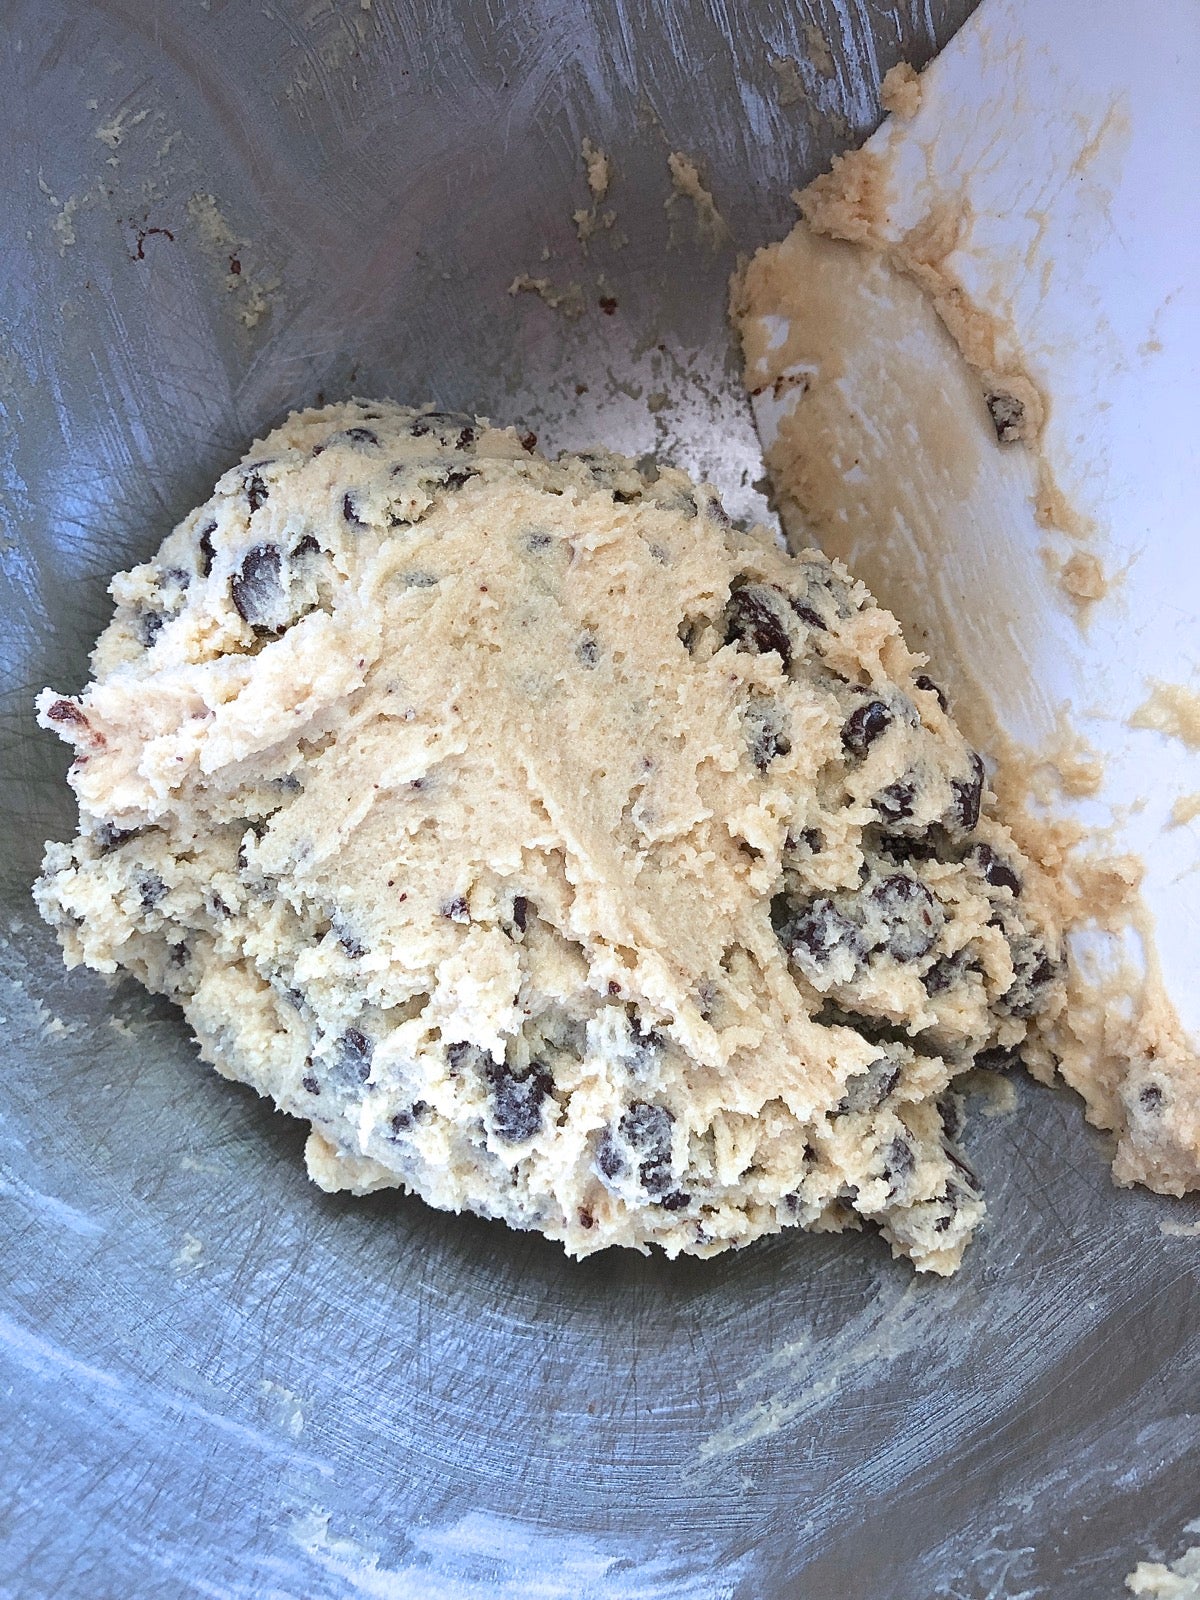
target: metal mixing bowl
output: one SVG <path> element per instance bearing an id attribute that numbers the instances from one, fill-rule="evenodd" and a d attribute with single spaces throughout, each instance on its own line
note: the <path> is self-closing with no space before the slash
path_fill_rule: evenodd
<path id="1" fill-rule="evenodd" d="M 990 1192 L 990 1222 L 953 1282 L 920 1280 L 872 1237 L 785 1236 L 704 1264 L 615 1254 L 574 1265 L 554 1246 L 402 1197 L 328 1198 L 303 1177 L 300 1127 L 200 1066 L 176 1013 L 127 984 L 66 972 L 28 897 L 43 843 L 74 828 L 62 746 L 33 727 L 33 692 L 80 688 L 112 571 L 147 556 L 247 442 L 295 405 L 357 392 L 476 409 L 533 427 L 550 449 L 596 442 L 663 454 L 714 480 L 736 513 L 762 512 L 759 456 L 724 322 L 725 279 L 734 259 L 790 223 L 788 192 L 876 121 L 878 78 L 901 55 L 920 64 L 954 31 L 971 0 L 675 0 L 651 9 L 621 0 L 261 0 L 16 0 L 4 8 L 0 563 L 3 661 L 0 1213 L 6 1262 L 0 1300 L 0 1592 L 28 1599 L 156 1596 L 763 1597 L 838 1600 L 1115 1597 L 1138 1556 L 1177 1544 L 1194 1501 L 1197 1378 L 1196 1207 L 1110 1187 L 1103 1144 L 1070 1098 L 1019 1080 L 1014 1097 L 977 1095 L 968 1143 Z M 716 253 L 698 239 L 689 201 L 669 206 L 668 151 L 697 157 L 733 235 Z M 587 135 L 614 157 L 613 223 L 581 249 L 570 214 L 588 203 L 579 148 Z M 582 286 L 581 317 L 507 289 L 521 272 Z"/>

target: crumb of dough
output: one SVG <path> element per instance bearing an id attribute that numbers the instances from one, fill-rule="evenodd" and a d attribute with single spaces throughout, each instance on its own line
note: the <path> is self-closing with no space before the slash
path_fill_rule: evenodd
<path id="1" fill-rule="evenodd" d="M 186 208 L 202 247 L 222 269 L 225 289 L 233 298 L 238 320 L 248 330 L 252 330 L 271 309 L 282 281 L 277 275 L 250 272 L 246 263 L 250 243 L 235 232 L 214 196 L 207 192 L 196 192 L 189 199 Z"/>
<path id="2" fill-rule="evenodd" d="M 1065 561 L 1059 570 L 1059 581 L 1062 588 L 1072 599 L 1086 603 L 1091 603 L 1103 598 L 1109 592 L 1109 580 L 1099 559 L 1092 552 L 1076 550 Z"/>
<path id="3" fill-rule="evenodd" d="M 830 171 L 817 177 L 805 189 L 794 191 L 792 197 L 808 225 L 816 232 L 831 237 L 878 248 L 879 220 L 886 215 L 888 200 L 887 168 L 880 156 L 864 147 L 833 157 Z"/>
<path id="4" fill-rule="evenodd" d="M 808 97 L 798 64 L 793 57 L 772 55 L 767 58 L 770 69 L 779 81 L 778 97 L 780 105 L 786 108 L 807 102 Z"/>
<path id="5" fill-rule="evenodd" d="M 811 22 L 804 22 L 803 27 L 808 59 L 816 71 L 824 76 L 831 77 L 835 76 L 835 65 L 827 39 L 819 26 Z"/>
<path id="6" fill-rule="evenodd" d="M 715 251 L 729 242 L 730 236 L 728 228 L 717 207 L 711 191 L 705 186 L 695 162 L 681 152 L 673 151 L 668 154 L 668 165 L 674 191 L 665 203 L 669 211 L 682 199 L 689 199 L 693 202 L 698 234 L 702 241 Z"/>
<path id="7" fill-rule="evenodd" d="M 1200 1220 L 1190 1223 L 1181 1223 L 1171 1219 L 1163 1219 L 1159 1225 L 1159 1231 L 1164 1237 L 1183 1238 L 1200 1238 Z"/>
<path id="8" fill-rule="evenodd" d="M 1200 791 L 1179 796 L 1173 804 L 1171 815 L 1171 826 L 1185 826 L 1200 817 Z"/>
<path id="9" fill-rule="evenodd" d="M 150 114 L 149 108 L 145 108 L 131 116 L 127 109 L 118 110 L 115 114 L 100 124 L 94 131 L 95 138 L 114 151 L 120 146 L 128 132 L 142 123 Z"/>
<path id="10" fill-rule="evenodd" d="M 1185 685 L 1154 680 L 1149 696 L 1131 715 L 1127 722 L 1130 727 L 1152 729 L 1179 740 L 1191 749 L 1200 751 L 1200 692 Z"/>
<path id="11" fill-rule="evenodd" d="M 957 1078 L 975 1065 L 1007 1066 L 1063 1004 L 1062 949 L 1046 878 L 996 819 L 986 772 L 894 621 L 840 564 L 809 548 L 789 557 L 767 530 L 735 527 L 712 487 L 599 450 L 547 461 L 532 438 L 463 414 L 358 400 L 296 414 L 252 448 L 146 563 L 113 579 L 116 614 L 92 653 L 92 680 L 80 696 L 40 695 L 40 721 L 72 744 L 80 834 L 48 848 L 35 897 L 73 964 L 128 972 L 181 1005 L 205 1059 L 312 1125 L 305 1161 L 318 1184 L 359 1194 L 401 1184 L 443 1209 L 468 1209 L 545 1233 L 579 1256 L 612 1244 L 709 1255 L 792 1225 L 829 1231 L 869 1224 L 922 1270 L 952 1272 L 984 1208 L 978 1179 L 961 1151 Z"/>
<path id="12" fill-rule="evenodd" d="M 1079 799 L 1097 794 L 1104 780 L 1105 764 L 1102 756 L 1068 720 L 1066 712 L 1062 711 L 1059 716 L 1055 732 L 1042 748 L 1041 757 L 1031 773 L 1030 790 L 1044 804 L 1052 804 L 1057 794 Z M 1043 778 L 1050 778 L 1049 786 L 1044 782 Z"/>
<path id="13" fill-rule="evenodd" d="M 915 116 L 922 103 L 922 91 L 919 73 L 907 62 L 898 62 L 883 77 L 880 92 L 880 99 L 883 109 L 897 116 L 908 118 Z"/>
<path id="14" fill-rule="evenodd" d="M 595 202 L 599 203 L 606 197 L 612 178 L 612 168 L 610 159 L 607 154 L 593 143 L 590 138 L 585 137 L 582 142 L 581 152 L 585 167 L 587 184 Z"/>
<path id="15" fill-rule="evenodd" d="M 1200 1546 L 1192 1546 L 1172 1564 L 1143 1561 L 1125 1579 L 1125 1586 L 1140 1600 L 1200 1600 Z M 1191 1533 L 1200 1532 L 1200 1520 L 1187 1524 L 1186 1532 Z"/>
<path id="16" fill-rule="evenodd" d="M 591 237 L 602 230 L 611 230 L 616 222 L 616 213 L 613 209 L 600 210 L 601 204 L 608 192 L 612 179 L 611 159 L 586 136 L 582 142 L 581 152 L 588 186 L 592 199 L 591 207 L 581 207 L 573 211 L 572 216 L 580 243 L 586 246 Z"/>
<path id="17" fill-rule="evenodd" d="M 543 276 L 535 277 L 523 272 L 515 277 L 508 287 L 507 293 L 514 297 L 522 293 L 537 295 L 550 309 L 559 310 L 570 319 L 578 318 L 584 312 L 584 297 L 582 287 L 578 282 L 572 282 L 564 286 L 555 285 L 549 278 Z"/>

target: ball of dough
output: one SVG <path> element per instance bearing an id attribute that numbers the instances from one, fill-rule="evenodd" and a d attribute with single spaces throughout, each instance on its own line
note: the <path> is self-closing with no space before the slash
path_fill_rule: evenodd
<path id="1" fill-rule="evenodd" d="M 921 1268 L 951 1271 L 983 1210 L 978 1181 L 958 1149 L 956 1074 L 1019 1052 L 1035 1015 L 1060 1004 L 1060 947 L 1037 876 L 991 813 L 984 771 L 895 622 L 841 566 L 813 550 L 789 557 L 765 530 L 733 526 L 714 490 L 601 451 L 544 460 L 531 439 L 468 416 L 360 401 L 295 414 L 232 468 L 149 562 L 113 579 L 116 616 L 95 647 L 92 681 L 78 700 L 44 691 L 39 716 L 74 745 L 80 836 L 49 847 L 35 897 L 73 963 L 126 971 L 180 1003 L 206 1059 L 311 1124 L 308 1170 L 328 1189 L 402 1185 L 434 1204 L 540 1230 L 579 1256 L 611 1244 L 710 1254 L 792 1224 L 828 1230 L 868 1221 Z"/>

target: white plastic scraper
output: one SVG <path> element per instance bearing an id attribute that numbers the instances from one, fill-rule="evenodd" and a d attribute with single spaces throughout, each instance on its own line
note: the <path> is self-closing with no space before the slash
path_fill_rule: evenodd
<path id="1" fill-rule="evenodd" d="M 793 542 L 812 538 L 843 559 L 899 617 L 951 692 L 959 718 L 983 749 L 1001 753 L 1049 814 L 1080 821 L 1089 847 L 1143 871 L 1142 898 L 1126 897 L 1153 974 L 1156 947 L 1166 988 L 1193 1043 L 1200 1035 L 1200 421 L 1200 7 L 1192 0 L 987 0 L 920 80 L 893 76 L 886 88 L 895 112 L 866 146 L 797 198 L 809 224 L 754 259 L 733 291 L 760 431 L 781 512 Z M 1077 940 L 1081 968 L 1098 956 Z"/>

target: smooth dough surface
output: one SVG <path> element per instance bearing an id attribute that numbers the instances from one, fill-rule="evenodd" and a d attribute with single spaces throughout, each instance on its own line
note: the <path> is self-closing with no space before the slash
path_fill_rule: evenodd
<path id="1" fill-rule="evenodd" d="M 895 622 L 845 570 L 814 551 L 788 557 L 765 531 L 734 527 L 712 489 L 602 452 L 544 460 L 530 438 L 464 416 L 358 401 L 294 415 L 232 468 L 148 563 L 113 579 L 116 616 L 95 647 L 92 681 L 79 699 L 43 692 L 39 717 L 74 745 L 80 836 L 49 847 L 35 896 L 73 963 L 127 971 L 181 1004 L 206 1060 L 310 1122 L 309 1173 L 326 1188 L 409 1187 L 430 1202 L 540 1230 L 580 1255 L 613 1243 L 709 1254 L 791 1224 L 831 1230 L 868 1221 L 922 1269 L 952 1271 L 983 1210 L 978 1181 L 956 1145 L 962 1104 L 950 1084 L 976 1061 L 1001 1066 L 1029 1044 L 1030 1020 L 1061 1005 L 1059 938 L 1039 876 L 993 816 L 984 771 Z"/>

